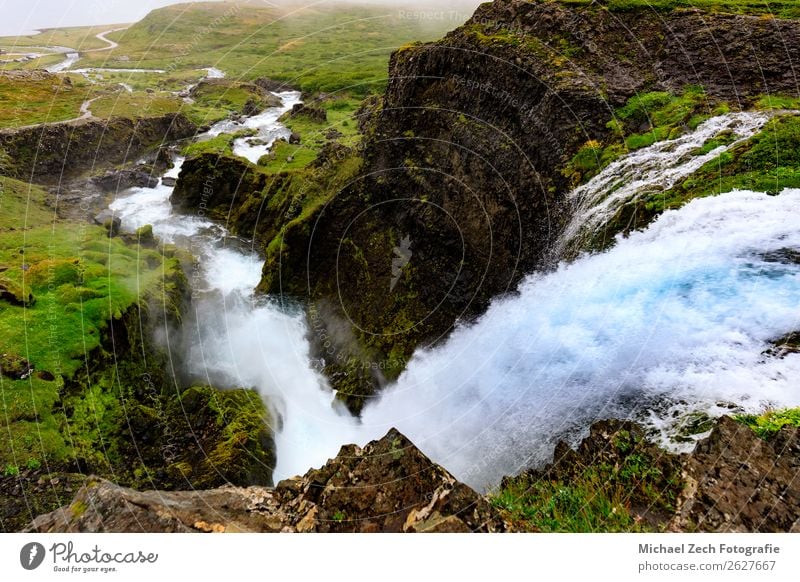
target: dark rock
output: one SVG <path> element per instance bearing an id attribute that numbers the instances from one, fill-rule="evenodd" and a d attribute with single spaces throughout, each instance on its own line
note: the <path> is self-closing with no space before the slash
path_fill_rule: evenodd
<path id="1" fill-rule="evenodd" d="M 161 180 L 162 185 L 169 187 L 173 187 L 175 186 L 177 182 L 177 178 L 171 177 L 162 177 Z"/>
<path id="2" fill-rule="evenodd" d="M 25 529 L 30 532 L 379 532 L 481 532 L 504 531 L 505 526 L 489 503 L 470 488 L 457 481 L 443 468 L 433 463 L 397 431 L 392 430 L 382 439 L 372 442 L 362 449 L 353 445 L 343 447 L 339 455 L 320 469 L 280 483 L 275 489 L 253 487 L 245 489 L 230 487 L 206 491 L 178 492 L 139 492 L 121 487 L 104 480 L 92 479 L 80 490 L 71 505 L 37 518 Z"/>
<path id="3" fill-rule="evenodd" d="M 34 368 L 32 364 L 23 358 L 14 354 L 0 354 L 0 374 L 14 380 L 22 380 L 28 378 L 33 372 Z"/>
<path id="4" fill-rule="evenodd" d="M 670 526 L 674 529 L 685 531 L 740 532 L 800 532 L 800 429 L 786 426 L 776 435 L 768 440 L 761 439 L 748 427 L 727 417 L 721 417 L 709 437 L 699 442 L 684 466 L 685 487 L 679 501 L 679 509 Z"/>
<path id="5" fill-rule="evenodd" d="M 29 291 L 25 291 L 21 285 L 4 277 L 0 277 L 0 299 L 16 306 L 31 307 L 35 302 L 35 296 Z"/>
<path id="6" fill-rule="evenodd" d="M 51 124 L 22 129 L 0 131 L 0 147 L 6 151 L 14 161 L 15 176 L 45 184 L 56 183 L 82 175 L 86 172 L 126 163 L 145 154 L 152 148 L 165 142 L 193 136 L 198 128 L 181 113 L 136 119 L 118 118 L 71 123 Z"/>
<path id="7" fill-rule="evenodd" d="M 334 140 L 339 138 L 343 136 L 343 135 L 340 131 L 335 128 L 330 128 L 330 129 L 326 131 L 325 135 L 326 139 L 330 140 Z"/>
<path id="8" fill-rule="evenodd" d="M 113 237 L 119 234 L 122 224 L 121 218 L 117 217 L 111 210 L 105 210 L 94 217 L 95 224 L 102 226 L 106 229 L 110 237 Z"/>
<path id="9" fill-rule="evenodd" d="M 133 187 L 146 188 L 155 188 L 159 183 L 158 177 L 147 171 L 139 169 L 126 169 L 111 171 L 102 176 L 93 179 L 94 183 L 105 192 L 116 193 Z"/>
<path id="10" fill-rule="evenodd" d="M 318 123 L 327 123 L 327 111 L 323 108 L 308 106 L 302 103 L 296 103 L 288 114 L 292 117 L 304 116 Z"/>
<path id="11" fill-rule="evenodd" d="M 295 132 L 291 132 L 291 133 L 288 139 L 288 143 L 293 145 L 300 144 L 301 142 L 301 135 Z"/>

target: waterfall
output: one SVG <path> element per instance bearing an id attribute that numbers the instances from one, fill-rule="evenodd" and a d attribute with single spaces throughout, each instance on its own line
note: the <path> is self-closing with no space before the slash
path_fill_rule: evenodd
<path id="1" fill-rule="evenodd" d="M 400 378 L 365 408 L 361 419 L 355 419 L 336 404 L 327 382 L 312 366 L 305 317 L 300 306 L 290 309 L 253 294 L 263 261 L 248 246 L 202 218 L 174 215 L 169 205 L 170 187 L 135 189 L 112 204 L 127 228 L 151 222 L 157 235 L 191 247 L 199 262 L 192 315 L 185 327 L 185 359 L 195 378 L 220 387 L 254 387 L 262 393 L 274 413 L 278 461 L 276 481 L 321 465 L 349 441 L 364 444 L 395 426 L 461 480 L 479 489 L 491 488 L 504 476 L 548 461 L 557 438 L 577 439 L 594 419 L 631 418 L 644 422 L 663 443 L 679 447 L 668 439 L 684 413 L 703 409 L 710 414 L 800 404 L 800 354 L 781 358 L 765 355 L 770 340 L 800 328 L 800 230 L 795 219 L 800 211 L 800 190 L 787 190 L 777 196 L 740 191 L 699 200 L 665 213 L 645 230 L 620 239 L 610 252 L 582 257 L 549 273 L 531 275 L 520 284 L 517 295 L 498 299 L 475 323 L 458 328 L 442 346 L 417 352 Z M 652 189 L 668 187 L 732 145 L 698 156 L 693 151 L 724 131 L 733 130 L 735 144 L 765 125 L 767 114 L 730 114 L 704 123 L 692 134 L 639 151 L 613 164 L 573 195 L 580 210 L 577 221 L 599 226 L 623 202 Z M 277 110 L 263 116 L 265 134 L 276 131 Z"/>
<path id="2" fill-rule="evenodd" d="M 435 460 L 469 484 L 481 489 L 497 484 L 501 477 L 549 460 L 556 439 L 570 434 L 575 439 L 592 421 L 603 418 L 631 418 L 647 423 L 669 444 L 667 436 L 682 413 L 702 409 L 715 416 L 732 406 L 755 411 L 764 406 L 800 405 L 800 354 L 778 359 L 763 355 L 769 340 L 800 328 L 800 264 L 788 249 L 800 250 L 800 230 L 795 219 L 800 209 L 800 189 L 772 197 L 762 193 L 740 192 L 694 201 L 680 210 L 666 212 L 645 231 L 620 240 L 610 252 L 584 257 L 549 274 L 528 276 L 515 297 L 497 300 L 475 324 L 456 330 L 442 347 L 417 353 L 397 383 L 363 413 L 363 429 L 373 438 L 395 425 Z"/>
<path id="3" fill-rule="evenodd" d="M 740 112 L 727 114 L 712 118 L 699 125 L 697 129 L 676 139 L 659 142 L 631 153 L 613 162 L 599 174 L 570 193 L 569 198 L 575 208 L 574 214 L 557 248 L 558 256 L 563 256 L 564 251 L 574 251 L 574 246 L 580 244 L 583 235 L 596 233 L 605 226 L 623 206 L 637 200 L 643 196 L 668 190 L 709 162 L 761 131 L 773 114 L 765 112 Z M 716 147 L 705 153 L 699 153 L 706 143 L 730 135 L 728 143 Z"/>

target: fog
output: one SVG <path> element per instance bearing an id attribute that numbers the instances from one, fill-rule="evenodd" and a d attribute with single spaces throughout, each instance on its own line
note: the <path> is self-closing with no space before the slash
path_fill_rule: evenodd
<path id="1" fill-rule="evenodd" d="M 0 36 L 30 34 L 39 29 L 75 26 L 125 23 L 138 21 L 153 9 L 182 2 L 177 0 L 73 0 L 0 0 Z M 346 3 L 355 3 L 385 6 L 392 9 L 405 8 L 422 12 L 421 17 L 434 11 L 447 11 L 452 19 L 456 14 L 465 20 L 481 2 L 477 0 L 354 0 Z M 308 6 L 331 5 L 337 3 L 330 0 L 246 0 L 251 4 L 268 6 Z M 223 0 L 200 0 L 204 1 L 225 1 Z"/>

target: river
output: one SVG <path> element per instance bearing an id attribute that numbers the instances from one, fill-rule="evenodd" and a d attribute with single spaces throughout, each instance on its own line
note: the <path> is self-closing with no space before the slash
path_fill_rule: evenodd
<path id="1" fill-rule="evenodd" d="M 800 210 L 800 190 L 788 190 L 775 197 L 756 192 L 736 192 L 692 202 L 679 210 L 666 212 L 645 230 L 619 240 L 612 250 L 563 263 L 553 273 L 529 275 L 520 285 L 516 295 L 498 300 L 474 324 L 457 329 L 443 345 L 416 354 L 401 377 L 355 419 L 337 404 L 326 381 L 312 366 L 303 307 L 289 307 L 253 293 L 261 275 L 262 258 L 249 242 L 230 237 L 223 227 L 200 216 L 174 214 L 168 200 L 172 189 L 162 184 L 156 188 L 125 191 L 111 206 L 128 229 L 151 223 L 157 236 L 190 250 L 199 260 L 191 279 L 195 298 L 179 342 L 181 355 L 196 380 L 222 387 L 256 387 L 276 416 L 277 480 L 306 471 L 335 455 L 342 443 L 365 443 L 395 426 L 461 480 L 483 491 L 497 485 L 501 477 L 547 461 L 558 438 L 579 439 L 592 421 L 602 418 L 633 418 L 646 424 L 654 436 L 675 450 L 688 446 L 670 440 L 684 414 L 699 409 L 716 416 L 732 409 L 754 411 L 767 407 L 800 404 L 800 354 L 779 359 L 765 355 L 769 340 L 800 328 L 800 266 L 793 252 L 800 251 L 800 237 L 795 218 Z M 282 94 L 283 105 L 238 124 L 223 122 L 210 130 L 211 136 L 251 127 L 266 143 L 288 131 L 276 119 L 300 98 L 297 94 Z M 622 160 L 599 175 L 591 186 L 575 193 L 577 207 L 594 217 L 591 207 L 607 204 L 632 160 Z M 695 150 L 723 128 L 733 129 L 738 139 L 759 129 L 762 118 L 724 117 L 710 121 L 678 145 Z M 656 184 L 696 163 L 693 155 L 665 164 L 657 159 L 666 146 L 659 144 L 635 155 Z M 258 150 L 239 149 L 252 161 L 270 146 L 261 144 Z M 166 175 L 177 177 L 182 160 Z M 635 197 L 640 191 L 632 187 L 626 196 Z"/>

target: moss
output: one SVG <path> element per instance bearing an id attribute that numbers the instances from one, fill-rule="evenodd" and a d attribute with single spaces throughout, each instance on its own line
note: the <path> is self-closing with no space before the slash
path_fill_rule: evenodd
<path id="1" fill-rule="evenodd" d="M 84 515 L 88 508 L 88 505 L 84 502 L 80 500 L 76 500 L 69 508 L 73 518 L 77 519 Z"/>
<path id="2" fill-rule="evenodd" d="M 609 433 L 607 439 L 589 444 L 585 441 L 577 451 L 569 453 L 543 472 L 529 472 L 513 478 L 506 478 L 498 490 L 490 494 L 491 501 L 518 530 L 553 532 L 622 532 L 659 531 L 667 521 L 682 486 L 679 460 L 648 442 L 639 428 L 629 423 L 622 423 L 621 427 L 612 425 L 602 430 Z"/>
<path id="3" fill-rule="evenodd" d="M 800 408 L 793 409 L 769 410 L 759 415 L 750 414 L 738 415 L 734 416 L 735 420 L 749 427 L 761 438 L 767 440 L 776 434 L 784 427 L 800 427 Z"/>

